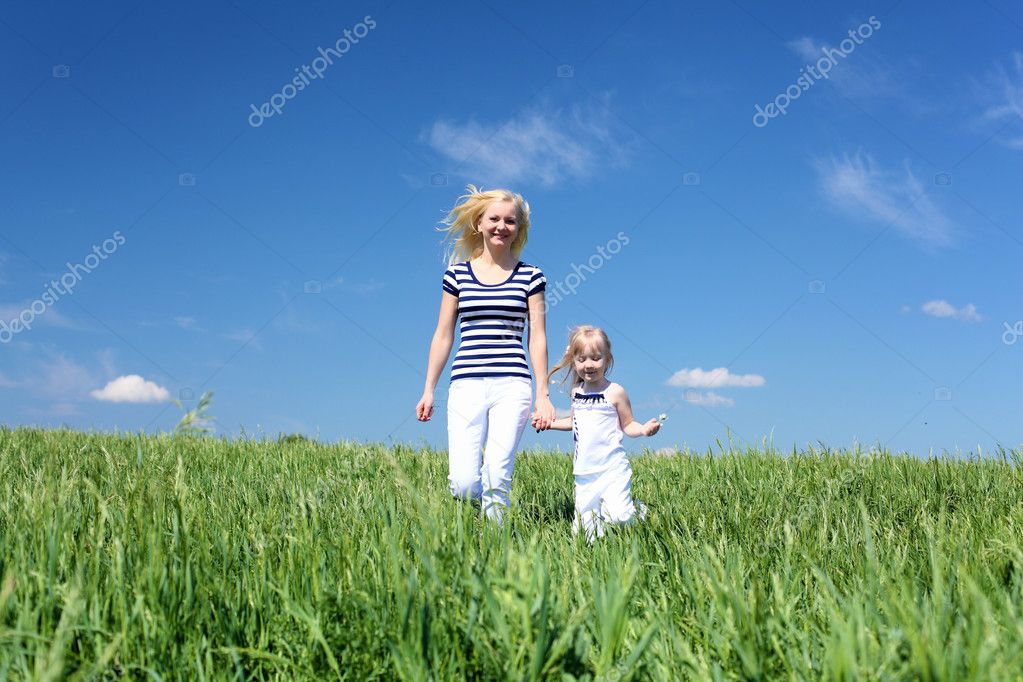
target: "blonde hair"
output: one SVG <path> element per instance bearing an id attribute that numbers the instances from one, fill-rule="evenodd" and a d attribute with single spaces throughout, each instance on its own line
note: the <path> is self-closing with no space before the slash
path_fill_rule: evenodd
<path id="1" fill-rule="evenodd" d="M 448 255 L 449 264 L 471 259 L 481 254 L 483 250 L 483 236 L 475 229 L 489 205 L 496 201 L 507 201 L 515 204 L 517 215 L 517 228 L 516 236 L 510 247 L 512 253 L 517 259 L 527 243 L 530 211 L 527 201 L 521 195 L 506 189 L 496 189 L 484 191 L 470 184 L 466 188 L 467 193 L 459 197 L 459 202 L 450 211 L 442 223 L 447 226 L 439 229 L 446 232 L 445 241 L 451 242 L 451 249 Z"/>
<path id="2" fill-rule="evenodd" d="M 576 373 L 573 362 L 574 356 L 583 350 L 587 345 L 594 345 L 606 358 L 605 377 L 610 373 L 614 361 L 610 342 L 605 332 L 600 328 L 589 325 L 581 325 L 572 329 L 569 335 L 569 340 L 564 356 L 549 372 L 550 377 L 560 370 L 567 368 L 566 376 L 561 383 L 569 383 L 572 388 L 584 382 Z M 553 377 L 550 383 L 554 383 Z"/>

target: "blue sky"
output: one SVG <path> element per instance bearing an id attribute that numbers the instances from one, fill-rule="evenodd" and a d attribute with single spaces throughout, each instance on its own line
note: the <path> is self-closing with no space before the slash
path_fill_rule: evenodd
<path id="1" fill-rule="evenodd" d="M 444 374 L 432 423 L 414 420 L 442 288 L 443 248 L 434 227 L 468 182 L 520 191 L 532 205 L 533 225 L 523 259 L 544 268 L 550 286 L 572 287 L 548 313 L 552 358 L 575 323 L 603 325 L 615 346 L 615 378 L 628 389 L 639 417 L 671 415 L 660 434 L 629 446 L 705 448 L 717 439 L 755 442 L 770 436 L 778 446 L 877 444 L 915 452 L 1019 446 L 1023 341 L 1019 186 L 1023 164 L 1023 10 L 1003 0 L 954 7 L 907 1 L 823 6 L 708 3 L 692 7 L 651 0 L 625 3 L 307 3 L 5 3 L 0 12 L 0 42 L 5 96 L 0 107 L 0 205 L 0 407 L 6 423 L 131 430 L 170 430 L 181 415 L 169 399 L 215 391 L 212 411 L 221 434 L 299 432 L 324 438 L 445 444 Z M 527 434 L 522 444 L 571 447 L 570 434 Z M 614 239 L 623 242 L 612 257 L 598 255 Z"/>

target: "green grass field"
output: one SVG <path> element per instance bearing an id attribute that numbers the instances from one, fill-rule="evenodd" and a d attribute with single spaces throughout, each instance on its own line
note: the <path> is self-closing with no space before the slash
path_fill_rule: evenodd
<path id="1" fill-rule="evenodd" d="M 646 523 L 618 531 L 591 547 L 570 534 L 572 478 L 566 455 L 524 452 L 516 466 L 513 513 L 503 529 L 482 523 L 474 506 L 454 502 L 446 491 L 446 453 L 401 446 L 289 442 L 2 429 L 0 433 L 0 679 L 535 679 L 1020 679 L 1023 674 L 1023 480 L 1018 451 L 982 461 L 922 460 L 906 456 L 810 450 L 797 453 L 723 447 L 710 453 L 636 459 L 633 491 L 650 509 Z"/>

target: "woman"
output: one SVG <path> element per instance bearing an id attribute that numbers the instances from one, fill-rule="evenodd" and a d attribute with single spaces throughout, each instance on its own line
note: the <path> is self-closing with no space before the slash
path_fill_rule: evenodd
<path id="1" fill-rule="evenodd" d="M 528 238 L 529 206 L 520 195 L 501 189 L 483 192 L 471 185 L 445 218 L 447 237 L 454 244 L 444 276 L 439 318 L 430 348 L 424 392 L 415 409 L 419 421 L 428 421 L 433 415 L 434 391 L 453 344 L 455 320 L 460 317 L 460 342 L 452 367 L 447 406 L 450 491 L 456 498 L 481 500 L 483 514 L 500 523 L 509 500 L 516 449 L 530 415 L 531 378 L 521 339 L 528 322 L 528 349 L 535 377 L 535 424 L 538 430 L 548 429 L 555 417 L 548 386 L 544 293 L 546 281 L 540 269 L 518 260 Z"/>

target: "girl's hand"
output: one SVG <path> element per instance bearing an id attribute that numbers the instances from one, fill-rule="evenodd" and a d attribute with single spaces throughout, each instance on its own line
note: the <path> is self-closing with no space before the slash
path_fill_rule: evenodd
<path id="1" fill-rule="evenodd" d="M 537 431 L 541 431 L 549 429 L 556 416 L 556 411 L 548 396 L 538 397 L 535 403 L 534 419 L 533 424 Z"/>
<path id="2" fill-rule="evenodd" d="M 416 413 L 418 421 L 429 421 L 433 415 L 434 407 L 434 397 L 432 391 L 425 391 L 416 406 Z"/>
<path id="3" fill-rule="evenodd" d="M 651 436 L 657 433 L 661 426 L 661 421 L 658 419 L 651 419 L 643 425 L 643 436 Z"/>

